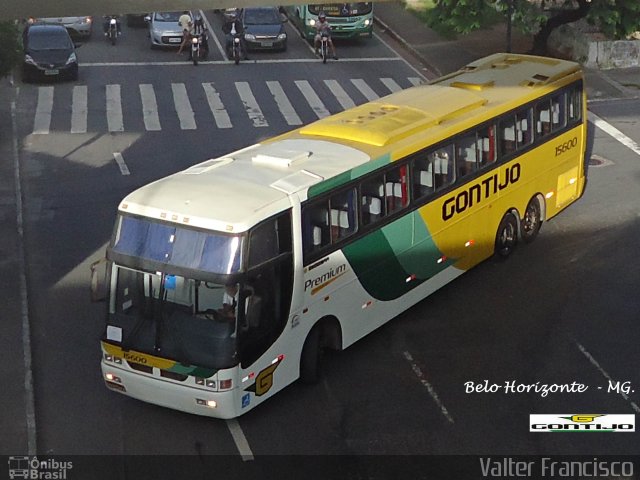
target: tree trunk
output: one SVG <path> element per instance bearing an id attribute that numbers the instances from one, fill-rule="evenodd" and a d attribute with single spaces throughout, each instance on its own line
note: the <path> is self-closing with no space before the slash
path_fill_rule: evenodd
<path id="1" fill-rule="evenodd" d="M 538 32 L 534 35 L 531 53 L 537 55 L 547 55 L 547 43 L 550 36 L 553 31 L 560 26 L 565 24 L 572 23 L 586 16 L 591 6 L 590 0 L 575 0 L 578 4 L 578 8 L 571 10 L 562 10 L 557 15 L 551 16 Z"/>

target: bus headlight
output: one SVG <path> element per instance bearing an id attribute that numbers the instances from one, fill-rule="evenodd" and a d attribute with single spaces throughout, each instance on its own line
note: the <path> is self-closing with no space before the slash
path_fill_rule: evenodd
<path id="1" fill-rule="evenodd" d="M 369 19 L 365 19 L 364 24 L 365 26 L 369 26 L 371 22 L 371 20 Z"/>
<path id="2" fill-rule="evenodd" d="M 198 385 L 205 386 L 209 388 L 214 389 L 216 388 L 216 381 L 214 380 L 198 377 L 196 377 L 195 382 Z"/>
<path id="3" fill-rule="evenodd" d="M 310 19 L 308 22 L 309 25 L 313 27 L 314 26 L 316 22 L 315 19 Z"/>
<path id="4" fill-rule="evenodd" d="M 105 374 L 105 379 L 110 382 L 121 383 L 122 383 L 121 379 L 117 376 L 109 372 Z"/>
<path id="5" fill-rule="evenodd" d="M 204 406 L 210 408 L 216 408 L 217 406 L 217 402 L 214 400 L 205 400 L 196 398 L 196 403 L 199 405 Z"/>

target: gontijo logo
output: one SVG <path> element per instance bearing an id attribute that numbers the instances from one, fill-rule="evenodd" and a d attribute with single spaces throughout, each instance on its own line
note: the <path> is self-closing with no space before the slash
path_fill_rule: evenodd
<path id="1" fill-rule="evenodd" d="M 547 433 L 570 432 L 635 432 L 635 414 L 566 414 L 562 415 L 540 414 L 530 414 L 530 432 Z"/>

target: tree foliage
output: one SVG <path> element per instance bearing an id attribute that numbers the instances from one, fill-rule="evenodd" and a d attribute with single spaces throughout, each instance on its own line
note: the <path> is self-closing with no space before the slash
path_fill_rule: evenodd
<path id="1" fill-rule="evenodd" d="M 0 22 L 0 78 L 1 78 L 9 74 L 15 65 L 19 62 L 21 55 L 19 39 L 19 31 L 17 25 L 13 22 Z"/>
<path id="2" fill-rule="evenodd" d="M 506 16 L 511 2 L 512 14 L 512 25 L 524 33 L 534 34 L 533 53 L 540 54 L 546 53 L 548 39 L 552 31 L 562 25 L 574 22 L 583 18 L 589 23 L 598 27 L 602 33 L 613 39 L 623 38 L 640 29 L 640 0 L 437 0 L 428 17 L 428 24 L 440 31 L 451 31 L 461 34 L 465 34 L 477 29 L 487 27 Z M 496 12 L 501 14 L 496 17 Z"/>

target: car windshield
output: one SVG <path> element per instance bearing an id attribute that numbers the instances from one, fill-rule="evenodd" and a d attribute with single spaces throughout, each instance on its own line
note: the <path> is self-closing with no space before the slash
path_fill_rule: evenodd
<path id="1" fill-rule="evenodd" d="M 49 50 L 60 50 L 72 48 L 72 43 L 68 35 L 64 31 L 54 32 L 41 32 L 29 31 L 28 44 L 30 49 L 34 51 Z"/>
<path id="2" fill-rule="evenodd" d="M 282 23 L 277 9 L 246 9 L 244 17 L 244 23 L 248 25 L 262 25 L 277 24 Z"/>
<path id="3" fill-rule="evenodd" d="M 227 368 L 236 364 L 236 335 L 239 325 L 241 329 L 251 314 L 252 304 L 249 300 L 252 292 L 249 285 L 239 282 L 229 282 L 225 285 L 193 278 L 167 274 L 163 272 L 147 272 L 114 265 L 112 275 L 114 280 L 109 303 L 109 315 L 106 340 L 119 345 L 126 350 L 134 350 L 175 360 L 183 364 L 212 369 Z M 245 309 L 236 307 L 245 304 Z"/>
<path id="4" fill-rule="evenodd" d="M 179 19 L 182 14 L 181 12 L 158 12 L 156 13 L 155 14 L 155 21 L 160 22 L 175 22 L 177 23 Z"/>

